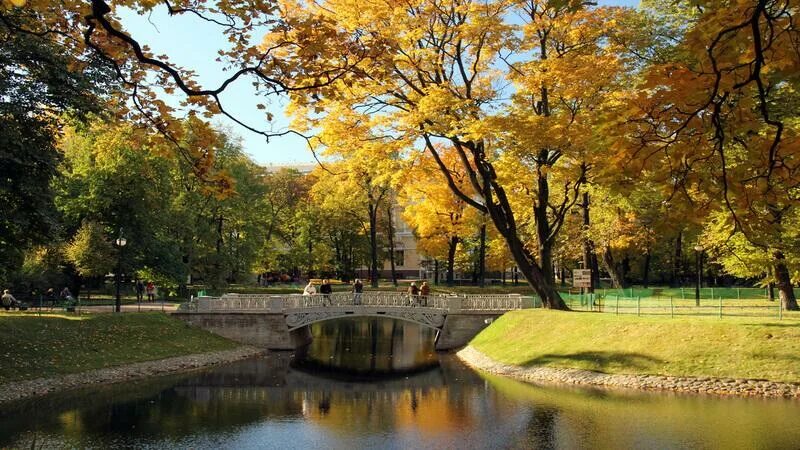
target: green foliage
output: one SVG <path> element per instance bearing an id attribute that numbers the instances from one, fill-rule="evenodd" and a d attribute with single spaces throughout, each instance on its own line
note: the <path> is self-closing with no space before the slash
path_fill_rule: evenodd
<path id="1" fill-rule="evenodd" d="M 65 248 L 65 254 L 67 258 L 74 266 L 80 275 L 87 278 L 102 276 L 112 271 L 114 264 L 116 252 L 106 236 L 102 227 L 99 223 L 91 221 L 84 221 L 72 240 Z"/>
<path id="2" fill-rule="evenodd" d="M 105 93 L 111 82 L 107 68 L 95 61 L 85 61 L 66 55 L 60 45 L 50 40 L 51 35 L 40 36 L 14 32 L 11 28 L 29 23 L 32 19 L 17 11 L 5 12 L 0 27 L 0 82 L 0 190 L 0 203 L 2 210 L 0 223 L 0 282 L 22 265 L 25 251 L 31 246 L 48 242 L 57 234 L 58 218 L 52 204 L 53 194 L 49 184 L 57 173 L 59 155 L 55 147 L 59 114 L 70 113 L 82 118 L 87 112 L 99 110 L 99 97 Z"/>

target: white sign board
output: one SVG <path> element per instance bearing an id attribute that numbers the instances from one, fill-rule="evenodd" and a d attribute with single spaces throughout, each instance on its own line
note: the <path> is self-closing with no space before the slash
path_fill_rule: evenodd
<path id="1" fill-rule="evenodd" d="M 591 280 L 592 274 L 591 269 L 573 269 L 573 287 L 580 287 L 587 288 L 591 287 Z"/>

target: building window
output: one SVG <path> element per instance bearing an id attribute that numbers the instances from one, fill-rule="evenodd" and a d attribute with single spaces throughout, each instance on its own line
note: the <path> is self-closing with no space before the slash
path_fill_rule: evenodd
<path id="1" fill-rule="evenodd" d="M 401 267 L 404 266 L 404 250 L 395 250 L 394 253 L 394 260 L 395 266 Z"/>

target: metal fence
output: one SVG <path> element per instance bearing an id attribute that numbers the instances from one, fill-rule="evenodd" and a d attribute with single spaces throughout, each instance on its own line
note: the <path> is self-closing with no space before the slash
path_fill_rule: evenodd
<path id="1" fill-rule="evenodd" d="M 359 294 L 351 293 L 334 293 L 326 295 L 320 294 L 310 295 L 226 294 L 220 297 L 200 297 L 183 308 L 200 312 L 223 311 L 236 311 L 251 312 L 262 311 L 279 312 L 310 308 L 345 307 L 360 306 L 364 307 L 405 308 L 422 307 L 444 309 L 450 311 L 505 311 L 539 306 L 534 297 L 523 297 L 517 294 L 493 295 L 442 295 L 412 296 L 404 293 L 371 291 Z"/>
<path id="2" fill-rule="evenodd" d="M 716 291 L 722 295 L 710 297 L 710 287 L 706 296 L 697 301 L 693 292 L 677 296 L 652 295 L 648 296 L 638 295 L 633 296 L 621 294 L 620 290 L 611 290 L 599 291 L 594 294 L 580 294 L 570 293 L 561 295 L 569 307 L 574 310 L 592 311 L 615 314 L 655 315 L 675 317 L 683 316 L 750 317 L 765 317 L 782 319 L 785 317 L 800 318 L 800 313 L 784 311 L 780 300 L 770 301 L 765 297 L 748 298 L 743 295 L 744 289 L 740 290 L 736 296 L 736 288 L 725 291 Z"/>

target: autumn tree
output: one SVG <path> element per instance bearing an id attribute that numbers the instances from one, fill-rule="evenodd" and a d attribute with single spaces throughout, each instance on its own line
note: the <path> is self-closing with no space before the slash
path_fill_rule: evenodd
<path id="1" fill-rule="evenodd" d="M 343 49 L 364 49 L 371 56 L 351 70 L 359 81 L 341 80 L 314 92 L 299 92 L 291 94 L 299 115 L 308 119 L 307 127 L 324 127 L 325 117 L 348 109 L 368 115 L 378 134 L 387 134 L 396 139 L 405 139 L 408 144 L 421 143 L 437 162 L 448 186 L 468 205 L 486 214 L 506 241 L 518 267 L 549 308 L 566 308 L 553 285 L 550 259 L 553 241 L 565 214 L 574 203 L 591 161 L 581 164 L 591 149 L 587 144 L 587 132 L 593 124 L 591 110 L 612 97 L 605 94 L 617 84 L 618 72 L 624 65 L 607 39 L 615 16 L 625 14 L 626 9 L 584 8 L 581 2 L 451 2 L 417 1 L 400 8 L 380 2 L 362 2 L 357 9 L 348 1 L 332 0 L 303 8 L 295 4 L 288 5 L 284 13 L 290 23 L 306 23 L 314 16 L 345 31 L 343 39 L 330 41 L 330 52 L 339 52 Z M 514 180 L 530 180 L 527 190 L 536 198 L 530 228 L 541 239 L 532 249 L 519 222 L 520 210 L 512 203 L 517 193 L 501 175 L 502 159 L 508 163 L 510 176 L 515 176 L 511 167 L 524 169 Z M 476 196 L 461 191 L 441 159 L 439 145 L 451 146 Z M 279 39 L 306 40 L 312 31 L 297 25 Z M 565 168 L 557 190 L 550 191 L 551 173 L 556 166 Z M 522 16 L 522 24 L 508 22 L 510 14 Z M 270 46 L 278 39 L 272 35 L 263 45 Z M 510 82 L 516 87 L 510 92 L 501 87 Z M 511 94 L 514 101 L 505 104 L 501 99 Z"/>
<path id="2" fill-rule="evenodd" d="M 674 27 L 673 44 L 667 58 L 654 61 L 647 66 L 628 114 L 618 122 L 625 135 L 623 157 L 638 162 L 637 167 L 667 169 L 666 183 L 678 194 L 693 203 L 693 193 L 702 193 L 714 199 L 730 214 L 730 235 L 740 234 L 755 246 L 770 251 L 782 302 L 787 309 L 797 308 L 785 259 L 789 246 L 783 239 L 797 203 L 796 187 L 799 179 L 795 169 L 799 146 L 796 110 L 791 108 L 800 70 L 797 10 L 790 2 L 760 0 L 753 2 L 733 2 L 722 7 L 715 1 L 691 2 L 691 14 L 686 14 L 682 24 Z M 678 2 L 686 7 L 690 2 Z"/>
<path id="3" fill-rule="evenodd" d="M 418 252 L 441 261 L 446 261 L 447 272 L 446 279 L 449 286 L 453 286 L 456 254 L 459 245 L 470 233 L 471 223 L 475 221 L 476 211 L 470 207 L 448 187 L 437 163 L 430 154 L 421 154 L 404 176 L 403 189 L 398 201 L 403 209 L 403 219 L 414 230 Z M 470 188 L 465 174 L 459 171 L 460 162 L 457 153 L 440 150 L 444 164 L 449 168 L 451 177 L 461 190 L 468 192 Z"/>

